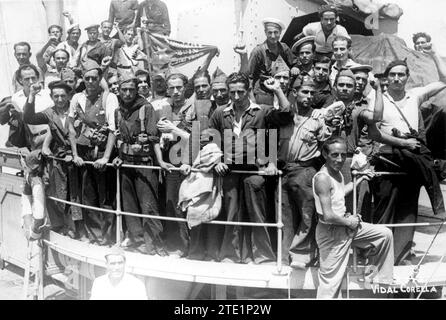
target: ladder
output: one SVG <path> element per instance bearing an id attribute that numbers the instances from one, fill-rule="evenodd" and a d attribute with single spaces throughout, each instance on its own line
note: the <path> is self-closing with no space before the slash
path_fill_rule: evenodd
<path id="1" fill-rule="evenodd" d="M 43 277 L 44 273 L 43 252 L 43 241 L 44 240 L 40 239 L 35 241 L 27 241 L 27 253 L 25 271 L 24 275 L 23 294 L 23 299 L 28 300 L 30 296 L 34 300 L 44 300 L 44 286 Z M 33 268 L 33 262 L 37 259 L 36 267 Z M 34 283 L 30 283 L 33 276 L 34 276 Z"/>

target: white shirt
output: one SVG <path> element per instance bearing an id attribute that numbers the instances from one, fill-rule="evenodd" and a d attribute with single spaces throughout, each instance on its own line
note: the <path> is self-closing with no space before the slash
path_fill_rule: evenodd
<path id="1" fill-rule="evenodd" d="M 344 27 L 340 25 L 336 25 L 327 38 L 326 38 L 322 28 L 321 22 L 308 23 L 303 29 L 302 32 L 305 36 L 315 36 L 316 52 L 325 53 L 333 52 L 332 45 L 333 40 L 337 36 L 344 36 L 350 39 L 350 37 L 347 31 Z"/>
<path id="2" fill-rule="evenodd" d="M 115 121 L 115 110 L 119 107 L 119 103 L 116 95 L 110 92 L 107 97 L 106 105 L 105 116 L 109 129 L 114 132 L 116 130 Z M 77 103 L 85 113 L 86 107 L 86 103 L 87 97 L 85 91 L 84 92 L 78 93 L 74 95 L 70 103 L 70 106 L 68 116 L 75 119 L 75 113 Z"/>
<path id="3" fill-rule="evenodd" d="M 115 286 L 111 284 L 108 274 L 106 274 L 95 279 L 92 287 L 90 300 L 148 300 L 145 286 L 143 282 L 135 277 L 129 274 L 125 274 L 120 282 Z"/>
<path id="4" fill-rule="evenodd" d="M 346 212 L 345 201 L 345 191 L 344 178 L 341 172 L 340 173 L 341 178 L 341 182 L 339 182 L 335 179 L 328 173 L 327 169 L 324 165 L 319 172 L 314 175 L 312 185 L 315 202 L 316 211 L 319 215 L 323 215 L 322 206 L 318 195 L 315 190 L 315 180 L 318 175 L 323 174 L 327 175 L 330 179 L 331 185 L 331 196 L 330 194 L 331 199 L 332 209 L 333 213 L 343 218 Z"/>

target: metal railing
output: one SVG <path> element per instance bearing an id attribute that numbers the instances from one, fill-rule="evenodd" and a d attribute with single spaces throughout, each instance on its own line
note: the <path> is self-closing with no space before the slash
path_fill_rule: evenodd
<path id="1" fill-rule="evenodd" d="M 90 206 L 69 201 L 60 199 L 55 197 L 49 196 L 47 198 L 52 200 L 58 202 L 90 210 L 102 212 L 116 215 L 117 219 L 116 230 L 116 244 L 121 247 L 122 239 L 122 216 L 131 216 L 135 217 L 161 220 L 168 221 L 173 221 L 181 223 L 187 223 L 187 219 L 183 218 L 168 217 L 164 216 L 149 215 L 122 211 L 121 207 L 120 170 L 123 168 L 142 169 L 153 170 L 164 170 L 158 166 L 151 166 L 124 164 L 117 167 L 110 163 L 105 165 L 116 169 L 116 182 L 117 186 L 116 193 L 116 208 L 115 210 Z M 278 174 L 278 183 L 277 192 L 278 196 L 277 205 L 277 223 L 271 223 L 240 222 L 230 221 L 225 221 L 215 220 L 202 223 L 216 225 L 228 225 L 246 227 L 273 227 L 277 228 L 277 259 L 276 263 L 278 275 L 287 275 L 287 273 L 283 273 L 282 256 L 282 235 L 283 229 L 281 197 L 282 191 L 282 173 L 280 170 Z M 267 176 L 264 171 L 231 170 L 231 173 L 238 174 L 254 174 Z M 59 161 L 65 161 L 65 159 L 52 156 L 49 156 L 49 158 Z M 92 165 L 95 163 L 91 161 L 83 161 L 84 164 L 88 165 Z M 180 168 L 170 168 L 171 171 L 180 171 Z M 192 167 L 191 172 L 199 172 L 201 171 Z"/>
<path id="2" fill-rule="evenodd" d="M 162 168 L 157 166 L 148 166 L 124 164 L 117 168 L 112 164 L 108 162 L 107 167 L 112 167 L 116 169 L 116 181 L 117 185 L 116 196 L 116 208 L 115 210 L 90 206 L 61 199 L 49 196 L 47 198 L 52 200 L 58 202 L 94 211 L 97 211 L 116 215 L 117 219 L 116 230 L 116 244 L 120 246 L 122 242 L 122 216 L 132 216 L 140 218 L 155 219 L 183 223 L 187 223 L 187 219 L 171 217 L 151 215 L 147 215 L 122 211 L 121 206 L 120 173 L 121 168 L 145 169 L 162 170 Z M 243 222 L 225 221 L 215 220 L 203 223 L 217 225 L 229 225 L 245 227 L 273 227 L 277 228 L 277 259 L 276 263 L 278 275 L 288 275 L 283 272 L 282 257 L 282 235 L 283 231 L 282 210 L 282 173 L 280 170 L 278 176 L 277 196 L 276 223 L 265 223 Z M 446 224 L 444 220 L 443 222 L 420 223 L 380 224 L 387 227 L 414 227 L 437 226 Z M 357 192 L 356 187 L 358 173 L 352 173 L 353 183 L 353 214 L 357 214 Z M 265 175 L 264 171 L 253 171 L 235 170 L 230 173 L 241 174 L 252 174 Z M 400 172 L 374 172 L 375 176 L 398 175 L 406 175 L 406 173 Z M 357 267 L 357 262 L 356 249 L 353 252 L 353 268 L 356 273 Z M 2 149 L 0 153 L 17 156 L 18 152 Z M 65 161 L 65 159 L 52 156 L 48 157 L 58 161 Z M 94 165 L 93 161 L 83 161 L 87 165 Z M 180 171 L 180 168 L 171 168 L 170 171 Z M 191 171 L 196 172 L 201 171 L 192 167 Z"/>

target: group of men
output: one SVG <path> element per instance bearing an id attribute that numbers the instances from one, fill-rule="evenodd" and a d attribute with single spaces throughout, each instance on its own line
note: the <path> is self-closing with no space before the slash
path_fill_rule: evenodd
<path id="1" fill-rule="evenodd" d="M 139 42 L 147 29 L 160 25 L 155 18 L 144 25 L 138 25 L 141 14 L 149 16 L 157 1 L 146 1 L 138 8 L 135 1 L 112 1 L 109 20 L 97 25 L 86 27 L 89 41 L 79 45 L 80 27 L 73 24 L 67 31 L 67 41 L 61 42 L 62 28 L 55 26 L 48 28 L 50 39 L 37 55 L 38 67 L 30 64 L 31 48 L 25 41 L 15 45 L 15 55 L 20 66 L 12 79 L 18 90 L 7 105 L 11 114 L 20 114 L 26 124 L 29 148 L 47 157 L 45 170 L 31 166 L 40 155 L 33 151 L 26 158 L 27 182 L 24 194 L 31 212 L 45 187 L 47 196 L 107 209 L 116 208 L 116 188 L 120 188 L 121 210 L 132 215 L 124 215 L 126 237 L 122 245 L 148 254 L 233 263 L 269 264 L 275 262 L 277 256 L 271 231 L 265 226 L 217 225 L 202 224 L 189 230 L 185 223 L 138 217 L 138 214 L 183 218 L 187 215 L 178 205 L 180 186 L 191 171 L 198 150 L 211 143 L 216 143 L 222 152 L 221 160 L 211 168 L 222 184 L 223 199 L 220 212 L 216 219 L 221 221 L 265 223 L 275 221 L 276 200 L 280 197 L 283 220 L 282 262 L 296 269 L 320 264 L 318 297 L 339 297 L 342 279 L 347 265 L 349 248 L 353 245 L 363 249 L 378 271 L 370 277 L 391 283 L 395 255 L 397 262 L 407 257 L 413 237 L 413 228 L 399 228 L 393 231 L 371 223 L 416 222 L 420 185 L 426 186 L 436 214 L 445 211 L 433 158 L 425 144 L 424 125 L 419 108 L 422 103 L 446 87 L 446 69 L 431 45 L 415 44 L 423 54 L 430 55 L 437 66 L 440 80 L 424 87 L 406 90 L 409 68 L 405 60 L 394 60 L 381 75 L 372 75 L 373 67 L 352 61 L 351 48 L 352 41 L 346 29 L 336 23 L 338 13 L 335 7 L 326 4 L 319 9 L 320 21 L 305 26 L 291 49 L 279 40 L 284 28 L 283 22 L 272 18 L 264 19 L 266 41 L 254 48 L 249 58 L 241 46 L 235 49 L 242 57 L 241 71 L 226 76 L 220 69 L 212 77 L 207 70 L 211 59 L 218 52 L 213 52 L 203 66 L 189 79 L 182 73 L 150 74 L 147 70 L 147 56 Z M 81 209 L 48 199 L 47 206 L 52 229 L 75 238 L 106 244 L 113 242 L 114 219 L 110 214 Z M 359 171 L 357 208 L 353 208 L 352 168 Z M 407 176 L 375 178 L 373 168 L 378 171 L 405 171 Z M 30 236 L 38 234 L 44 219 L 39 214 L 30 228 Z M 115 172 L 110 163 L 119 168 L 124 164 L 138 166 L 121 168 L 118 186 Z M 282 174 L 282 194 L 277 194 L 277 174 Z M 146 169 L 140 166 L 158 166 L 162 170 Z M 357 163 L 363 154 L 370 162 Z M 168 11 L 159 9 L 156 17 Z M 110 36 L 115 26 L 116 38 Z"/>

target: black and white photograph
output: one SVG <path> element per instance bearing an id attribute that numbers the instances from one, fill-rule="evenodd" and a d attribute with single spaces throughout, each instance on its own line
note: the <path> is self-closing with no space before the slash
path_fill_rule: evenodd
<path id="1" fill-rule="evenodd" d="M 446 25 L 446 1 L 439 0 L 0 0 L 0 300 L 140 300 L 169 302 L 156 308 L 162 319 L 271 317 L 281 312 L 277 299 L 289 306 L 294 300 L 446 300 L 446 291 Z"/>

